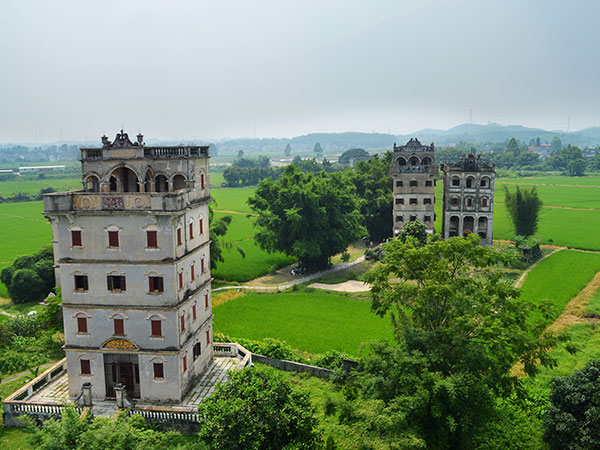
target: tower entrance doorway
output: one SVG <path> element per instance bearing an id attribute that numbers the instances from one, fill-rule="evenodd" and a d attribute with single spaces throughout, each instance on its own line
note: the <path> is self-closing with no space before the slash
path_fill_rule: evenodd
<path id="1" fill-rule="evenodd" d="M 109 398 L 115 398 L 115 386 L 119 383 L 125 385 L 127 393 L 131 398 L 140 398 L 140 383 L 139 372 L 138 355 L 120 354 L 104 354 L 104 367 L 105 373 L 106 395 Z"/>

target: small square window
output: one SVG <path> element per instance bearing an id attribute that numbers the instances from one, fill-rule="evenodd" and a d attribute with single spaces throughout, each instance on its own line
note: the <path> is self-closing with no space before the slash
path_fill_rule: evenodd
<path id="1" fill-rule="evenodd" d="M 430 198 L 424 198 L 423 203 L 424 204 L 432 204 L 432 199 Z"/>
<path id="2" fill-rule="evenodd" d="M 164 291 L 163 278 L 164 277 L 154 276 L 149 276 L 149 292 L 154 293 L 159 293 Z"/>
<path id="3" fill-rule="evenodd" d="M 193 347 L 193 359 L 196 360 L 201 354 L 201 345 L 198 341 Z"/>
<path id="4" fill-rule="evenodd" d="M 154 378 L 157 379 L 163 379 L 164 377 L 164 372 L 163 363 L 153 363 Z"/>
<path id="5" fill-rule="evenodd" d="M 417 200 L 416 198 L 412 198 L 409 200 L 409 204 L 412 205 L 417 205 Z"/>
<path id="6" fill-rule="evenodd" d="M 87 291 L 88 289 L 88 277 L 85 275 L 74 275 L 74 278 L 75 290 L 80 291 Z"/>
<path id="7" fill-rule="evenodd" d="M 396 222 L 403 222 L 403 217 L 402 215 L 398 215 L 397 217 L 396 215 Z"/>
<path id="8" fill-rule="evenodd" d="M 162 337 L 162 325 L 161 320 L 154 319 L 152 320 L 151 321 L 151 332 L 153 337 Z"/>
<path id="9" fill-rule="evenodd" d="M 396 181 L 396 187 L 402 187 L 403 185 L 403 181 L 398 181 L 400 180 Z"/>
<path id="10" fill-rule="evenodd" d="M 460 179 L 457 177 L 452 179 L 452 186 L 456 186 L 454 187 L 460 186 Z"/>
<path id="11" fill-rule="evenodd" d="M 87 318 L 83 317 L 78 317 L 77 319 L 78 333 L 87 333 L 88 331 L 87 322 Z"/>
<path id="12" fill-rule="evenodd" d="M 124 320 L 121 318 L 115 318 L 114 321 L 114 335 L 123 336 L 124 336 Z"/>
<path id="13" fill-rule="evenodd" d="M 410 221 L 412 222 L 417 220 L 417 216 L 415 215 L 411 215 L 410 217 Z"/>
<path id="14" fill-rule="evenodd" d="M 82 235 L 80 230 L 72 230 L 71 232 L 72 242 L 72 246 L 75 247 L 81 247 L 82 245 Z"/>
<path id="15" fill-rule="evenodd" d="M 397 198 L 396 197 L 395 202 L 397 205 L 400 204 L 404 204 L 404 199 L 402 198 Z"/>
<path id="16" fill-rule="evenodd" d="M 418 186 L 418 182 L 415 180 L 411 180 L 410 183 L 410 187 L 416 187 Z"/>
<path id="17" fill-rule="evenodd" d="M 116 275 L 118 276 L 116 276 L 112 275 L 108 275 L 110 276 L 107 276 L 107 287 L 109 291 L 121 292 L 126 290 L 126 285 L 125 276 Z"/>
<path id="18" fill-rule="evenodd" d="M 426 180 L 425 182 L 425 186 L 427 187 L 431 187 L 433 186 L 433 182 L 430 180 Z"/>
<path id="19" fill-rule="evenodd" d="M 87 359 L 80 359 L 80 363 L 81 375 L 90 375 L 91 373 L 90 361 Z"/>
<path id="20" fill-rule="evenodd" d="M 431 222 L 431 216 L 427 215 L 425 216 L 424 217 L 424 221 L 427 223 Z"/>

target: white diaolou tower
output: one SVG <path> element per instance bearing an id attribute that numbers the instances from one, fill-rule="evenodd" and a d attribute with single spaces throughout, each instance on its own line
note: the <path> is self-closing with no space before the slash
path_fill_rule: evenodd
<path id="1" fill-rule="evenodd" d="M 209 187 L 209 147 L 200 146 L 151 147 L 145 145 L 141 133 L 133 143 L 122 130 L 112 143 L 103 135 L 101 148 L 81 148 L 83 190 L 49 194 L 44 199 L 45 216 L 51 221 L 57 277 L 62 290 L 69 396 L 78 396 L 85 382 L 91 383 L 92 397 L 101 400 L 115 398 L 115 386 L 119 383 L 125 386 L 128 395 L 143 402 L 179 403 L 195 380 L 213 361 L 209 223 L 208 219 Z"/>

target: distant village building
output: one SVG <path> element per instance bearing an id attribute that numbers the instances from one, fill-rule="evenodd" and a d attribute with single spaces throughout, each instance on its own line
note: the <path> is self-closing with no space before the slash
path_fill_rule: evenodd
<path id="1" fill-rule="evenodd" d="M 140 133 L 134 143 L 122 130 L 111 143 L 106 136 L 102 136 L 102 148 L 81 148 L 83 190 L 45 195 L 45 215 L 52 223 L 57 282 L 62 289 L 68 388 L 71 398 L 78 396 L 86 385 L 94 399 L 112 399 L 124 389 L 128 396 L 144 402 L 175 403 L 180 401 L 197 378 L 213 361 L 209 224 L 208 220 L 209 186 L 209 152 L 206 146 L 146 147 Z"/>
<path id="2" fill-rule="evenodd" d="M 538 154 L 541 159 L 545 159 L 549 157 L 551 154 L 551 145 L 549 144 L 542 144 L 539 146 L 530 146 L 529 145 L 528 150 L 537 154 Z"/>
<path id="3" fill-rule="evenodd" d="M 411 221 L 418 221 L 423 223 L 429 233 L 434 233 L 435 214 L 434 210 L 435 196 L 434 191 L 438 170 L 434 163 L 434 144 L 428 145 L 423 145 L 416 139 L 411 139 L 406 145 L 397 147 L 394 143 L 393 154 L 393 160 L 390 170 L 393 180 L 393 232 L 396 236 L 404 225 Z"/>
<path id="4" fill-rule="evenodd" d="M 22 173 L 32 172 L 43 171 L 56 171 L 63 170 L 65 169 L 65 165 L 52 165 L 50 166 L 29 166 L 19 167 L 19 172 Z"/>
<path id="5" fill-rule="evenodd" d="M 457 163 L 441 165 L 444 179 L 443 212 L 442 235 L 444 239 L 455 236 L 462 236 L 472 233 L 478 234 L 486 245 L 491 245 L 493 237 L 493 208 L 495 173 L 495 167 L 481 160 L 480 156 L 471 153 L 460 158 Z"/>

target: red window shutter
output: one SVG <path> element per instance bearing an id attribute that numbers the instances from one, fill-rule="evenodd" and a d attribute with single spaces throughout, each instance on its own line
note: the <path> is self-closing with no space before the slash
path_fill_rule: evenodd
<path id="1" fill-rule="evenodd" d="M 113 277 L 111 276 L 107 276 L 107 289 L 109 290 L 113 290 Z"/>
<path id="2" fill-rule="evenodd" d="M 120 276 L 120 285 L 121 285 L 120 289 L 123 291 L 127 290 L 126 289 L 126 280 L 125 276 Z"/>
<path id="3" fill-rule="evenodd" d="M 148 278 L 149 282 L 149 292 L 154 292 L 155 290 L 155 277 L 150 277 Z"/>
<path id="4" fill-rule="evenodd" d="M 205 189 L 205 175 L 203 174 L 201 174 L 201 189 Z"/>
<path id="5" fill-rule="evenodd" d="M 164 378 L 164 376 L 163 363 L 155 363 L 153 364 L 154 370 L 154 378 Z"/>
<path id="6" fill-rule="evenodd" d="M 71 231 L 72 241 L 72 246 L 82 246 L 81 231 L 79 230 L 73 230 Z"/>
<path id="7" fill-rule="evenodd" d="M 163 278 L 161 277 L 157 277 L 157 288 L 159 292 L 163 292 L 164 291 L 163 282 Z"/>
<path id="8" fill-rule="evenodd" d="M 182 245 L 181 228 L 178 228 L 177 231 L 177 245 Z"/>
<path id="9" fill-rule="evenodd" d="M 83 280 L 82 278 L 83 284 L 83 288 L 84 290 L 88 290 L 88 278 L 87 276 L 83 276 Z"/>
<path id="10" fill-rule="evenodd" d="M 181 271 L 178 275 L 179 290 L 183 289 L 183 274 Z"/>
<path id="11" fill-rule="evenodd" d="M 193 223 L 190 223 L 189 226 L 189 235 L 190 239 L 193 239 L 194 238 L 193 227 Z"/>
<path id="12" fill-rule="evenodd" d="M 147 247 L 150 248 L 156 248 L 158 247 L 157 242 L 157 231 L 147 231 Z"/>
<path id="13" fill-rule="evenodd" d="M 81 333 L 86 333 L 88 332 L 87 323 L 87 318 L 83 317 L 78 317 L 77 320 L 78 328 L 78 332 Z"/>
<path id="14" fill-rule="evenodd" d="M 196 307 L 195 303 L 192 307 L 192 312 L 193 320 L 196 320 L 197 317 L 196 312 Z"/>
<path id="15" fill-rule="evenodd" d="M 114 334 L 117 335 L 124 335 L 124 320 L 122 319 L 117 318 L 115 319 L 114 320 Z"/>
<path id="16" fill-rule="evenodd" d="M 187 369 L 187 358 L 185 355 L 183 358 L 183 371 L 185 372 Z"/>
<path id="17" fill-rule="evenodd" d="M 204 258 L 202 258 L 201 261 L 201 273 L 204 274 L 205 272 L 205 267 Z"/>
<path id="18" fill-rule="evenodd" d="M 193 264 L 191 266 L 191 279 L 192 281 L 195 280 L 195 268 Z"/>
<path id="19" fill-rule="evenodd" d="M 185 316 L 183 315 L 182 314 L 180 318 L 181 326 L 181 332 L 184 332 L 185 330 Z"/>
<path id="20" fill-rule="evenodd" d="M 207 292 L 204 297 L 205 301 L 205 309 L 208 309 L 209 305 L 209 296 Z"/>
<path id="21" fill-rule="evenodd" d="M 87 375 L 91 374 L 90 361 L 86 359 L 80 359 L 80 363 L 81 373 L 83 375 Z"/>
<path id="22" fill-rule="evenodd" d="M 151 332 L 152 336 L 154 336 L 158 337 L 162 336 L 162 325 L 160 320 L 151 320 Z"/>
<path id="23" fill-rule="evenodd" d="M 203 219 L 200 219 L 199 224 L 200 235 L 201 234 L 203 234 Z"/>
<path id="24" fill-rule="evenodd" d="M 110 231 L 108 232 L 109 240 L 109 246 L 112 247 L 119 247 L 119 244 L 118 231 Z"/>
<path id="25" fill-rule="evenodd" d="M 209 330 L 206 330 L 206 344 L 209 345 L 210 343 L 210 335 Z"/>

